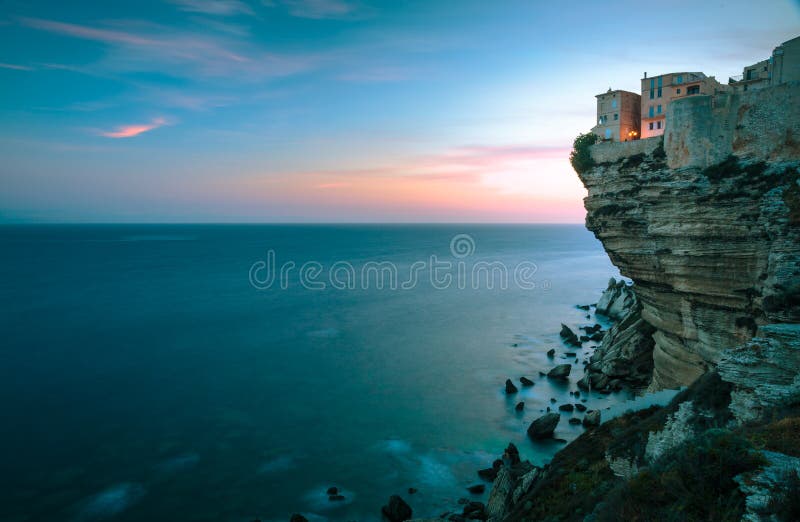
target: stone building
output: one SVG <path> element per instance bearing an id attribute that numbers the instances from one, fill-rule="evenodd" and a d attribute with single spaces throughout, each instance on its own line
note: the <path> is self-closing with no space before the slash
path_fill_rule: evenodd
<path id="1" fill-rule="evenodd" d="M 675 72 L 652 77 L 644 76 L 641 81 L 641 137 L 646 138 L 663 135 L 666 125 L 666 115 L 669 104 L 676 99 L 699 94 L 708 94 L 712 95 L 725 88 L 713 76 L 709 77 L 701 72 Z"/>
<path id="2" fill-rule="evenodd" d="M 597 135 L 599 139 L 618 142 L 638 139 L 640 134 L 640 110 L 641 104 L 640 95 L 629 91 L 609 89 L 606 93 L 596 95 L 597 101 L 597 125 L 591 129 Z"/>
<path id="3" fill-rule="evenodd" d="M 729 85 L 739 92 L 762 88 L 790 82 L 800 81 L 800 36 L 783 43 L 774 49 L 770 57 L 755 64 L 744 67 L 742 75 L 729 78 Z"/>

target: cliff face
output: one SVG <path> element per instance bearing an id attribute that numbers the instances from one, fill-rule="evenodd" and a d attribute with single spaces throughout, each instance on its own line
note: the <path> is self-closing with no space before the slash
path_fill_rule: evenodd
<path id="1" fill-rule="evenodd" d="M 800 96 L 800 85 L 786 85 L 736 95 L 696 96 L 672 103 L 667 116 L 669 123 L 663 142 L 658 139 L 592 146 L 595 167 L 579 175 L 590 195 L 585 199 L 587 227 L 600 239 L 614 264 L 633 281 L 642 307 L 642 319 L 654 328 L 653 373 L 651 389 L 688 385 L 719 362 L 724 351 L 748 342 L 764 324 L 800 322 Z"/>

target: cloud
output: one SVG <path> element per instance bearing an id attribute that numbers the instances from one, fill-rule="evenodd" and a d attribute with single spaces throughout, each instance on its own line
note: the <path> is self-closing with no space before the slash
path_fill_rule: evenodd
<path id="1" fill-rule="evenodd" d="M 105 131 L 98 133 L 103 137 L 119 139 L 120 138 L 128 138 L 137 136 L 144 133 L 161 127 L 167 124 L 166 120 L 160 117 L 153 119 L 150 123 L 144 124 L 136 124 L 121 126 L 112 131 Z"/>
<path id="2" fill-rule="evenodd" d="M 255 14 L 251 8 L 246 4 L 237 0 L 169 0 L 182 11 L 212 15 L 224 16 L 251 15 Z"/>
<path id="3" fill-rule="evenodd" d="M 285 6 L 290 15 L 297 17 L 320 20 L 321 19 L 333 19 L 348 18 L 352 17 L 361 11 L 357 5 L 344 0 L 278 0 L 279 3 Z M 271 7 L 275 6 L 276 2 L 272 0 L 264 0 L 264 5 Z"/>
<path id="4" fill-rule="evenodd" d="M 35 18 L 20 18 L 21 24 L 35 29 L 77 38 L 100 42 L 109 46 L 111 50 L 105 58 L 92 66 L 107 71 L 156 71 L 175 76 L 182 76 L 193 79 L 197 76 L 219 78 L 235 78 L 241 81 L 258 81 L 270 78 L 284 77 L 306 71 L 319 64 L 321 57 L 313 54 L 280 54 L 267 52 L 255 46 L 246 39 L 234 39 L 218 36 L 177 30 L 173 28 L 150 24 L 138 24 L 134 22 L 117 23 L 113 28 L 96 27 Z"/>
<path id="5" fill-rule="evenodd" d="M 34 69 L 32 67 L 13 64 L 4 63 L 0 63 L 0 68 L 23 71 L 30 71 Z"/>

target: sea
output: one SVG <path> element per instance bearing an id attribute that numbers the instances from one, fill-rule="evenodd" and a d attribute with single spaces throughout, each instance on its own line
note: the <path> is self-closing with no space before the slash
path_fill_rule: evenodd
<path id="1" fill-rule="evenodd" d="M 457 510 L 459 497 L 486 502 L 488 492 L 472 496 L 466 487 L 481 483 L 476 470 L 489 467 L 510 441 L 535 465 L 545 464 L 564 442 L 531 442 L 525 428 L 548 408 L 583 399 L 591 410 L 618 407 L 631 397 L 626 393 L 572 395 L 594 342 L 574 351 L 558 337 L 562 322 L 572 328 L 609 321 L 577 306 L 595 303 L 611 278 L 619 276 L 599 242 L 582 225 L 9 225 L 0 227 L 0 373 L 2 473 L 0 477 L 0 521 L 175 521 L 286 521 L 295 512 L 313 521 L 380 520 L 380 507 L 398 493 L 412 506 L 416 518 Z M 574 364 L 568 383 L 553 382 L 540 374 L 563 362 Z M 584 429 L 568 423 L 564 412 L 554 437 L 571 441 Z M 503 391 L 508 378 L 520 389 L 510 396 Z M 523 389 L 519 377 L 528 376 L 536 385 Z M 344 498 L 329 500 L 331 486 Z"/>

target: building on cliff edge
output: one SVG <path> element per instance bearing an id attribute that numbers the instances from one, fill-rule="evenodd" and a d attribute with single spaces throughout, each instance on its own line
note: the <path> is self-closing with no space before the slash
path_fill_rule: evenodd
<path id="1" fill-rule="evenodd" d="M 646 138 L 663 135 L 666 127 L 666 115 L 668 106 L 672 101 L 694 95 L 708 94 L 713 95 L 727 88 L 720 84 L 713 76 L 709 77 L 701 72 L 674 72 L 647 78 L 647 72 L 641 80 L 641 137 Z"/>
<path id="2" fill-rule="evenodd" d="M 800 81 L 800 35 L 781 44 L 775 48 L 769 58 L 743 68 L 743 74 L 729 79 L 729 84 L 735 91 L 744 91 L 763 88 L 790 82 Z"/>
<path id="3" fill-rule="evenodd" d="M 622 90 L 613 90 L 609 88 L 607 92 L 596 95 L 597 101 L 597 125 L 591 129 L 601 140 L 613 141 L 617 142 L 638 139 L 640 132 L 641 115 L 640 117 L 641 98 L 639 94 Z"/>

